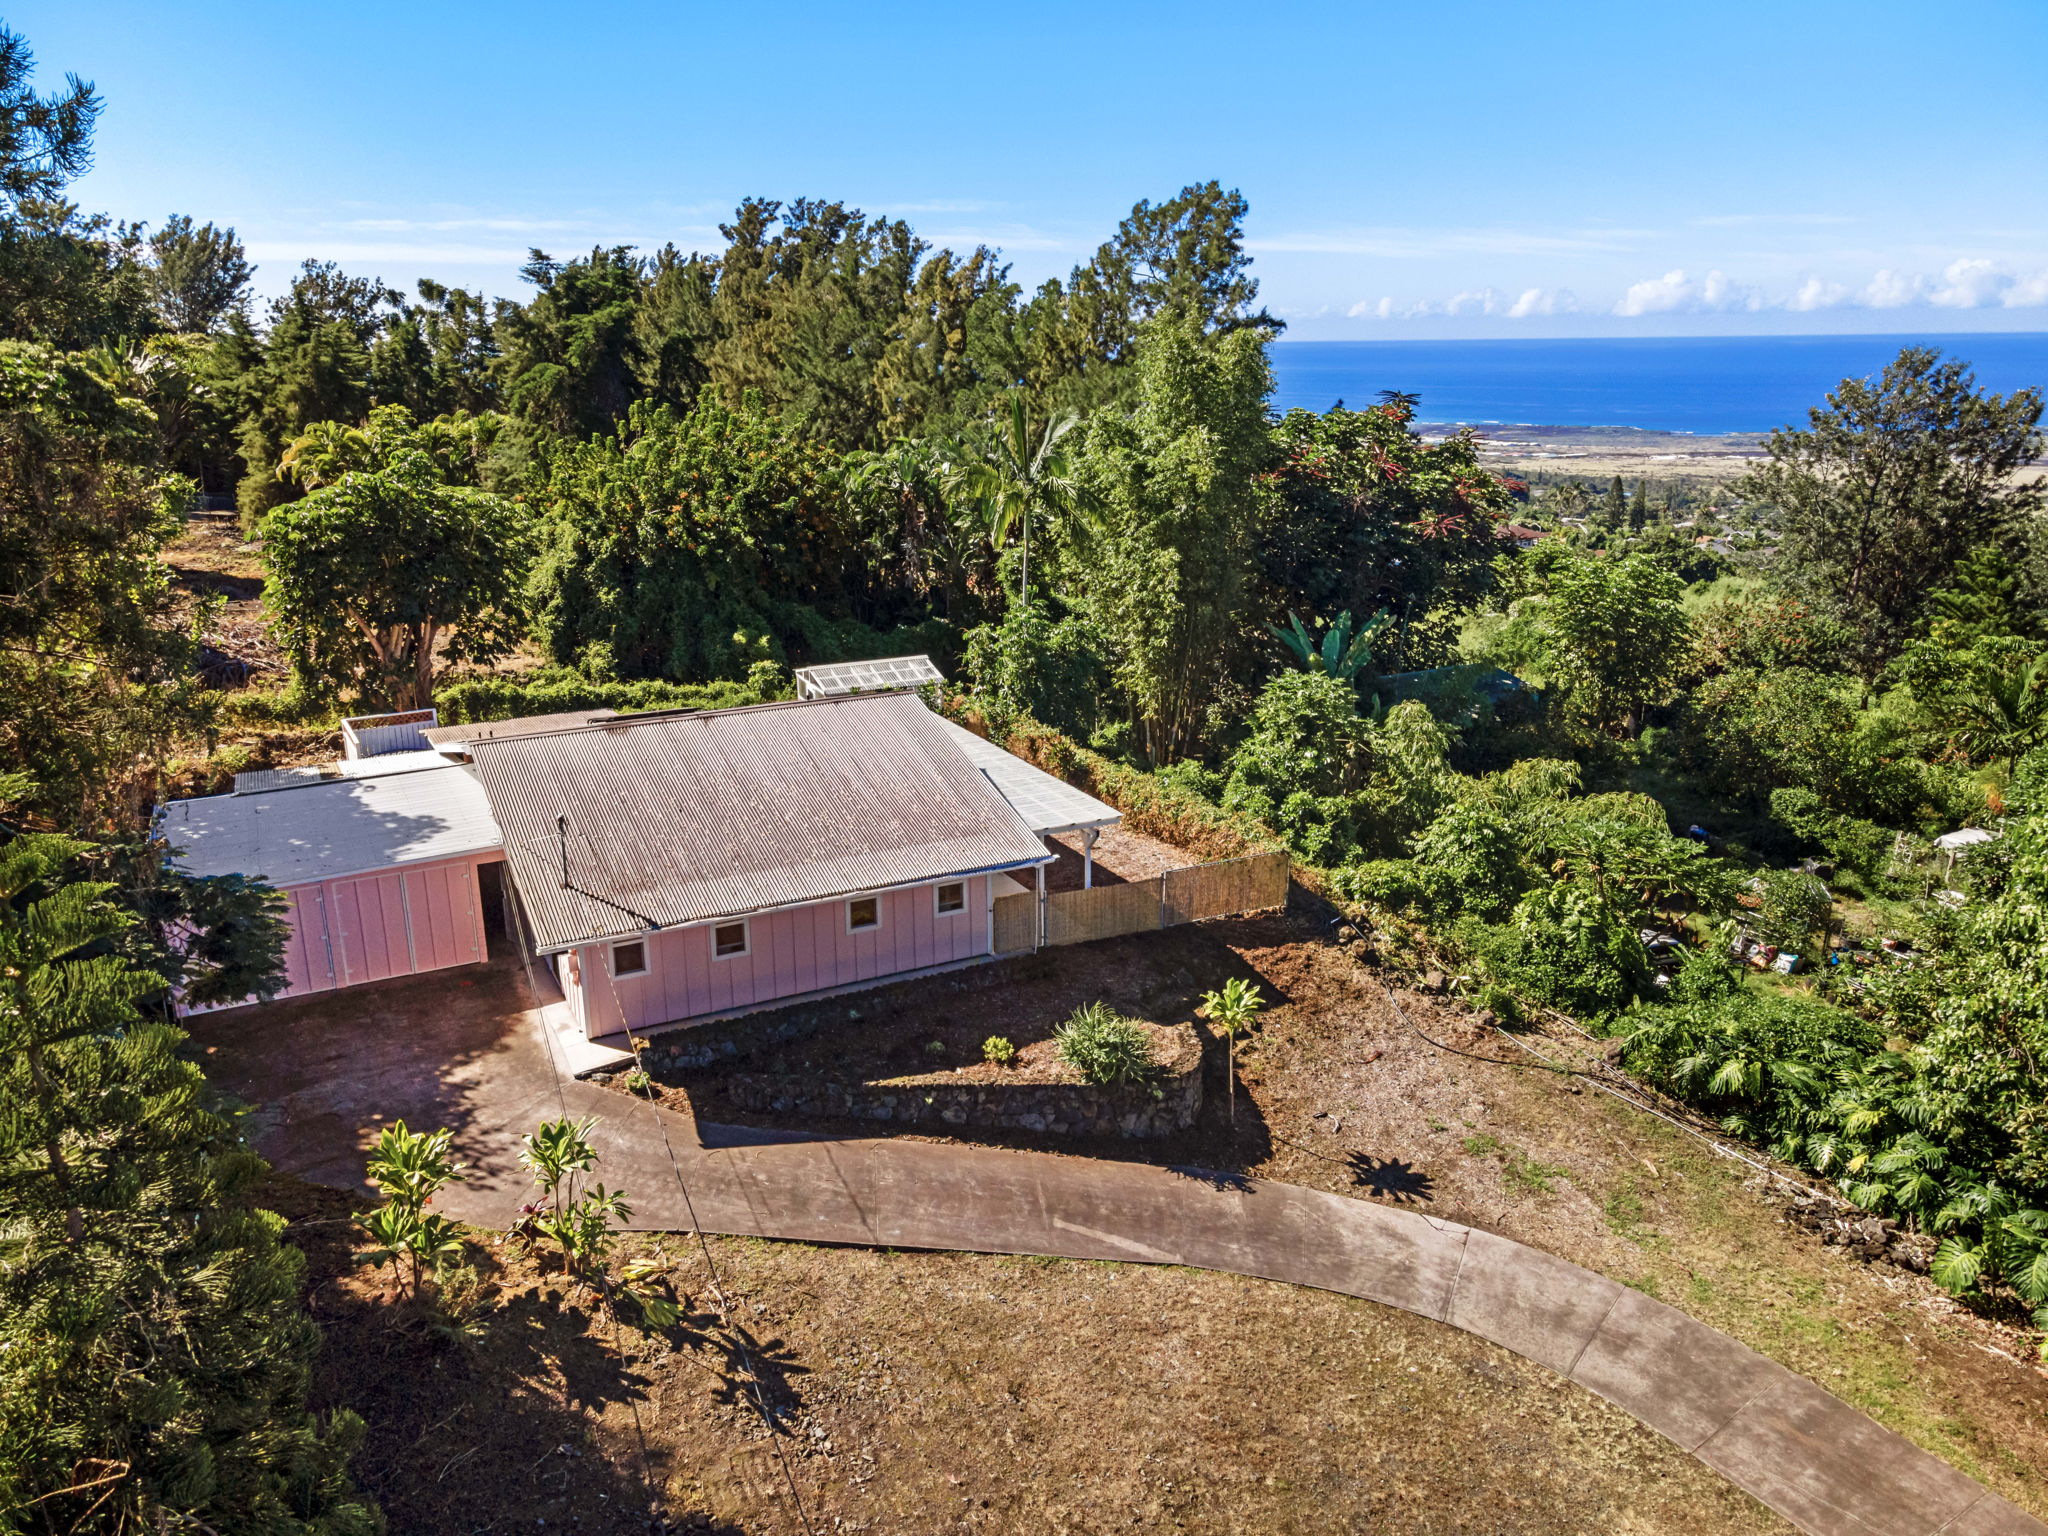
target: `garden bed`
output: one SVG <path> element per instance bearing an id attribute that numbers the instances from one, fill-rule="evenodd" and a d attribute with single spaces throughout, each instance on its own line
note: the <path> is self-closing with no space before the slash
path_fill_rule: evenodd
<path id="1" fill-rule="evenodd" d="M 1007 1066 L 987 1060 L 951 1069 L 870 1081 L 846 1078 L 843 1070 L 804 1075 L 734 1072 L 722 1084 L 729 1101 L 756 1112 L 874 1121 L 941 1129 L 978 1128 L 1079 1136 L 1159 1137 L 1193 1127 L 1202 1103 L 1202 1042 L 1190 1024 L 1170 1027 L 1136 1021 L 1149 1042 L 1155 1070 L 1148 1080 L 1128 1085 L 1089 1084 L 1061 1057 L 1056 1040 L 1033 1041 Z"/>

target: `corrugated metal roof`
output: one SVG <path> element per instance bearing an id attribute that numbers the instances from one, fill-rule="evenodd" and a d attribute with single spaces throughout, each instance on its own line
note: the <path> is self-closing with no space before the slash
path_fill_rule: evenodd
<path id="1" fill-rule="evenodd" d="M 1048 860 L 1043 844 L 914 694 L 875 694 L 671 716 L 635 717 L 551 733 L 478 741 L 475 764 L 505 835 L 508 861 L 540 949 L 549 952 L 583 942 L 980 871 L 1033 865 Z"/>
<path id="2" fill-rule="evenodd" d="M 473 722 L 427 728 L 422 733 L 430 746 L 438 750 L 461 746 L 471 741 L 566 728 L 617 716 L 617 711 L 606 708 L 555 713 L 484 722 Z"/>
<path id="3" fill-rule="evenodd" d="M 499 834 L 483 789 L 469 769 L 442 761 L 436 766 L 409 771 L 348 777 L 285 787 L 266 793 L 225 795 L 168 802 L 158 813 L 158 830 L 173 845 L 179 867 L 202 877 L 235 873 L 259 877 L 281 887 L 488 851 L 499 847 Z"/>
<path id="4" fill-rule="evenodd" d="M 1005 798 L 1035 832 L 1044 835 L 1114 825 L 1122 819 L 1119 811 L 944 717 L 937 717 L 969 760 L 985 772 Z"/>

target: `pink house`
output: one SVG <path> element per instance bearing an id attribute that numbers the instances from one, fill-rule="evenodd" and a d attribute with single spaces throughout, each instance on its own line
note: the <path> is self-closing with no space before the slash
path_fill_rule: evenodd
<path id="1" fill-rule="evenodd" d="M 594 1040 L 982 959 L 997 953 L 997 900 L 1040 889 L 1051 833 L 1093 834 L 1119 813 L 932 713 L 914 692 L 860 693 L 720 711 L 553 717 L 424 731 L 423 746 L 312 769 L 242 776 L 235 794 L 169 803 L 158 825 L 192 873 L 257 875 L 285 892 L 292 926 L 285 997 L 523 953 L 550 964 L 581 1033 Z"/>
<path id="2" fill-rule="evenodd" d="M 535 953 L 554 958 L 562 990 L 590 1039 L 963 962 L 994 953 L 996 897 L 1020 891 L 1052 857 L 1037 830 L 915 694 L 894 691 L 698 713 L 625 716 L 564 730 L 475 741 L 471 758 L 504 833 L 510 874 Z"/>

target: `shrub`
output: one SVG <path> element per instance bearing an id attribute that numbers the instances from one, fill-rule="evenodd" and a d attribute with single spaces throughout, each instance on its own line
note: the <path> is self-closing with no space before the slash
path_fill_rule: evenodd
<path id="1" fill-rule="evenodd" d="M 1367 903 L 1393 912 L 1418 906 L 1423 898 L 1423 886 L 1415 862 L 1403 859 L 1382 859 L 1345 866 L 1332 872 L 1331 887 L 1334 893 L 1345 900 Z"/>
<path id="2" fill-rule="evenodd" d="M 1137 1022 L 1114 1012 L 1099 1001 L 1078 1009 L 1055 1033 L 1060 1058 L 1091 1084 L 1110 1085 L 1141 1082 L 1150 1076 L 1155 1066 L 1150 1040 Z"/>
<path id="3" fill-rule="evenodd" d="M 1832 914 L 1832 901 L 1826 885 L 1817 877 L 1799 869 L 1767 871 L 1758 878 L 1760 905 L 1756 915 L 1756 927 L 1765 942 L 1802 951 L 1828 927 Z"/>
<path id="4" fill-rule="evenodd" d="M 1635 928 L 1582 887 L 1561 883 L 1532 893 L 1519 903 L 1510 923 L 1495 926 L 1468 920 L 1455 929 L 1460 944 L 1474 954 L 1491 978 L 1539 1001 L 1583 1017 L 1617 1010 L 1649 988 L 1648 957 Z"/>
<path id="5" fill-rule="evenodd" d="M 1414 867 L 1431 906 L 1445 912 L 1467 911 L 1493 920 L 1503 916 L 1520 896 L 1526 884 L 1519 840 L 1512 824 L 1503 814 L 1479 805 L 1462 803 L 1453 805 L 1433 821 L 1416 840 Z"/>
<path id="6" fill-rule="evenodd" d="M 1000 1066 L 1008 1066 L 1014 1062 L 1018 1053 L 1015 1044 L 1005 1036 L 990 1036 L 983 1043 L 984 1058 L 988 1063 Z"/>
<path id="7" fill-rule="evenodd" d="M 580 710 L 608 708 L 623 711 L 662 709 L 716 709 L 766 702 L 781 693 L 782 673 L 774 663 L 756 664 L 745 681 L 721 681 L 704 684 L 682 684 L 651 680 L 623 681 L 595 679 L 570 669 L 553 669 L 524 678 L 475 678 L 442 686 L 435 698 L 443 724 L 469 723 Z"/>

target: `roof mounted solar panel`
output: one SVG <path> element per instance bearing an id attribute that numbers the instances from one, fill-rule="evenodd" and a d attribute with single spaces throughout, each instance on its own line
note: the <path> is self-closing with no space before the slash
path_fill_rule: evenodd
<path id="1" fill-rule="evenodd" d="M 915 688 L 944 681 L 943 675 L 927 655 L 912 656 L 818 665 L 797 669 L 795 675 L 799 699 L 839 697 L 860 693 Z"/>

